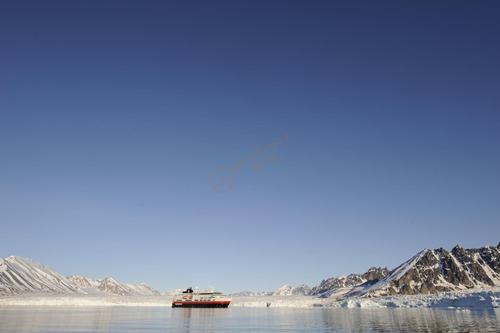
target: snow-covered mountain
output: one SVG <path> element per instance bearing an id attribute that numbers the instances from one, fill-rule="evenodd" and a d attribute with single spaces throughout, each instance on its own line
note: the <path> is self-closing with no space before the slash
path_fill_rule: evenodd
<path id="1" fill-rule="evenodd" d="M 68 277 L 69 280 L 80 288 L 90 293 L 93 291 L 100 291 L 109 294 L 125 296 L 148 296 L 159 295 L 160 293 L 144 283 L 138 284 L 125 284 L 111 277 L 107 277 L 102 279 L 96 279 L 74 275 Z"/>
<path id="2" fill-rule="evenodd" d="M 269 296 L 273 295 L 273 292 L 261 291 L 239 291 L 241 292 L 237 292 L 229 294 L 229 296 L 236 297 L 241 297 L 260 296 Z"/>
<path id="3" fill-rule="evenodd" d="M 66 277 L 49 268 L 30 259 L 12 256 L 0 260 L 0 295 L 8 295 L 30 293 L 75 294 L 101 293 L 126 296 L 145 296 L 158 295 L 161 294 L 144 283 L 138 284 L 124 284 L 112 278 L 96 279 L 74 275 Z"/>
<path id="4" fill-rule="evenodd" d="M 91 288 L 96 288 L 100 285 L 100 280 L 81 276 L 76 275 L 72 275 L 67 277 L 67 279 L 80 288 L 84 289 Z"/>
<path id="5" fill-rule="evenodd" d="M 99 284 L 98 289 L 107 293 L 124 296 L 126 295 L 130 295 L 132 291 L 125 285 L 110 277 L 105 277 L 107 278 L 102 279 Z"/>
<path id="6" fill-rule="evenodd" d="M 342 299 L 354 296 L 365 297 L 398 295 L 433 294 L 444 292 L 458 292 L 474 289 L 487 289 L 493 287 L 500 287 L 500 243 L 496 246 L 487 246 L 476 249 L 466 249 L 458 245 L 449 251 L 442 248 L 431 250 L 427 249 L 420 252 L 390 272 L 385 268 L 373 267 L 363 274 L 354 274 L 326 279 L 317 286 L 311 289 L 306 285 L 295 286 L 285 285 L 274 292 L 272 296 L 288 296 L 309 295 Z M 96 293 L 129 296 L 149 296 L 162 294 L 145 284 L 125 284 L 113 278 L 95 279 L 75 275 L 66 277 L 49 268 L 30 259 L 12 256 L 0 260 L 0 295 L 7 295 L 29 293 L 88 294 Z M 238 296 L 263 296 L 271 293 L 260 293 L 244 292 Z"/>
<path id="7" fill-rule="evenodd" d="M 290 285 L 286 284 L 276 290 L 273 294 L 273 296 L 306 296 L 310 294 L 311 290 L 308 286 L 304 284 L 294 287 Z"/>
<path id="8" fill-rule="evenodd" d="M 30 259 L 15 256 L 11 256 L 4 259 L 0 259 L 0 295 L 18 294 L 25 293 L 84 293 L 80 288 L 65 277 L 50 268 L 35 262 Z"/>
<path id="9" fill-rule="evenodd" d="M 372 284 L 379 281 L 390 273 L 386 267 L 371 267 L 368 271 L 362 274 L 351 274 L 346 276 L 334 277 L 324 280 L 317 286 L 312 288 L 311 295 L 314 295 L 326 297 L 331 295 L 344 288 L 350 288 L 361 285 L 366 284 Z"/>
<path id="10" fill-rule="evenodd" d="M 398 295 L 433 294 L 444 292 L 462 291 L 473 289 L 485 289 L 500 286 L 500 244 L 496 247 L 488 246 L 477 249 L 465 249 L 458 245 L 450 251 L 441 248 L 433 250 L 426 249 L 420 252 L 390 272 L 385 268 L 371 268 L 364 274 L 352 274 L 347 276 L 330 278 L 322 281 L 319 285 L 311 290 L 311 295 L 341 299 L 356 296 L 366 297 Z"/>
<path id="11" fill-rule="evenodd" d="M 132 290 L 135 295 L 150 296 L 154 296 L 162 294 L 158 291 L 154 289 L 145 283 L 140 283 L 138 284 L 127 284 L 127 287 L 131 290 Z"/>
<path id="12" fill-rule="evenodd" d="M 368 288 L 362 293 L 369 296 L 375 296 L 401 294 L 429 294 L 452 291 L 458 291 L 476 288 L 486 288 L 500 285 L 500 243 L 497 247 L 487 246 L 477 249 L 465 249 L 458 245 L 450 251 L 441 248 L 433 250 L 425 249 L 390 272 L 388 276 Z"/>

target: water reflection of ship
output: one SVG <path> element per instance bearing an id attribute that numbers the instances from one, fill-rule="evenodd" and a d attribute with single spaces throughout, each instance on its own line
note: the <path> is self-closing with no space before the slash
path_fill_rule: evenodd
<path id="1" fill-rule="evenodd" d="M 225 322 L 223 318 L 229 315 L 229 311 L 220 311 L 220 309 L 212 308 L 191 308 L 189 307 L 176 310 L 171 312 L 172 316 L 172 323 L 179 323 L 179 327 L 177 325 L 173 331 L 178 332 L 187 333 L 207 331 L 208 332 L 216 332 L 220 329 L 219 324 Z"/>

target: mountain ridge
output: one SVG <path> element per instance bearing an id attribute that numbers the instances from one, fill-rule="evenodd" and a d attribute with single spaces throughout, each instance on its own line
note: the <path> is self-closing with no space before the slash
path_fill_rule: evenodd
<path id="1" fill-rule="evenodd" d="M 113 278 L 109 277 L 102 279 L 95 279 L 76 275 L 64 276 L 49 267 L 39 263 L 31 259 L 17 256 L 10 256 L 4 259 L 0 259 L 0 295 L 8 295 L 34 293 L 51 294 L 86 294 L 100 292 L 105 294 L 127 296 L 144 296 L 159 295 L 160 293 L 144 283 L 136 284 L 125 284 L 120 282 Z"/>
<path id="2" fill-rule="evenodd" d="M 341 299 L 352 297 L 371 297 L 399 295 L 434 294 L 475 289 L 486 289 L 500 286 L 500 242 L 498 245 L 467 249 L 457 244 L 451 251 L 442 248 L 422 250 L 390 271 L 385 267 L 371 267 L 364 273 L 333 277 L 322 280 L 317 287 L 310 288 L 306 285 L 293 286 L 285 285 L 272 292 L 267 293 L 242 292 L 241 295 L 259 295 L 290 296 L 307 295 L 321 297 L 331 297 Z M 96 279 L 77 275 L 63 276 L 49 267 L 28 258 L 10 256 L 0 260 L 0 295 L 9 295 L 34 293 L 53 294 L 91 294 L 96 293 L 125 296 L 145 296 L 168 295 L 173 292 L 159 292 L 144 283 L 134 284 L 123 283 L 111 277 Z"/>
<path id="3" fill-rule="evenodd" d="M 425 249 L 395 269 L 386 277 L 370 288 L 367 294 L 373 296 L 401 294 L 431 294 L 440 292 L 457 291 L 485 287 L 491 287 L 500 285 L 500 247 L 486 246 L 474 249 L 466 249 L 457 244 L 451 251 L 441 248 L 432 250 Z"/>
<path id="4" fill-rule="evenodd" d="M 443 248 L 422 250 L 392 270 L 386 271 L 376 279 L 369 281 L 358 280 L 351 278 L 352 283 L 342 285 L 338 283 L 344 277 L 330 278 L 322 281 L 317 287 L 313 287 L 311 294 L 323 297 L 334 297 L 340 299 L 351 297 L 370 297 L 400 295 L 433 294 L 474 289 L 486 289 L 500 286 L 500 243 L 496 246 L 486 246 L 479 248 L 466 249 L 459 245 L 455 246 L 450 252 Z M 346 277 L 360 277 L 352 274 Z"/>
<path id="5" fill-rule="evenodd" d="M 14 256 L 10 256 L 4 259 L 0 259 L 0 295 L 36 292 L 49 293 L 85 293 L 79 288 L 73 284 L 65 277 L 47 266 L 43 265 L 32 260 L 32 259 Z"/>
<path id="6" fill-rule="evenodd" d="M 326 297 L 330 296 L 336 291 L 341 289 L 350 288 L 368 283 L 372 284 L 385 277 L 390 271 L 385 267 L 370 267 L 367 271 L 361 274 L 357 274 L 353 273 L 346 276 L 341 276 L 329 278 L 321 281 L 319 285 L 311 289 L 311 295 Z"/>
<path id="7" fill-rule="evenodd" d="M 304 284 L 299 285 L 294 287 L 294 286 L 287 284 L 286 284 L 276 290 L 272 295 L 275 296 L 306 296 L 310 295 L 311 291 L 310 287 Z"/>

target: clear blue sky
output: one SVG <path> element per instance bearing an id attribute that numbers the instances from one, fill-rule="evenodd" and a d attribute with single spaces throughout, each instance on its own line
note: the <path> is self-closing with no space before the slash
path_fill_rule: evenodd
<path id="1" fill-rule="evenodd" d="M 0 4 L 0 256 L 17 255 L 34 258 L 64 273 L 98 277 L 113 276 L 126 282 L 147 282 L 159 289 L 212 286 L 225 291 L 274 289 L 285 283 L 316 283 L 329 276 L 365 271 L 371 265 L 395 266 L 423 248 L 498 244 L 500 232 L 500 9 L 497 1 L 352 2 L 310 1 L 145 2 L 107 1 L 14 1 Z M 211 175 L 221 170 L 232 174 L 231 187 L 222 192 Z M 272 159 L 271 145 L 280 158 Z"/>

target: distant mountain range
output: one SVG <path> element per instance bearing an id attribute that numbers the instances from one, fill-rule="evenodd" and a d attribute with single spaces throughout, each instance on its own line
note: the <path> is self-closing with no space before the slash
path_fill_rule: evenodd
<path id="1" fill-rule="evenodd" d="M 384 267 L 372 267 L 366 273 L 327 278 L 317 286 L 310 288 L 306 285 L 295 286 L 285 285 L 273 292 L 254 292 L 248 291 L 232 294 L 232 296 L 291 296 L 308 295 L 341 299 L 352 296 L 367 297 L 394 295 L 432 294 L 453 291 L 462 291 L 475 288 L 487 289 L 500 286 L 500 243 L 496 246 L 487 246 L 476 249 L 466 249 L 458 245 L 449 251 L 442 248 L 431 250 L 425 249 L 391 271 Z M 66 277 L 49 268 L 30 259 L 12 256 L 0 260 L 0 295 L 7 295 L 31 293 L 75 294 L 102 294 L 128 296 L 143 296 L 168 295 L 172 292 L 161 293 L 145 284 L 125 284 L 111 277 L 96 279 L 74 275 Z"/>
<path id="2" fill-rule="evenodd" d="M 137 284 L 124 284 L 111 277 L 107 277 L 102 279 L 95 279 L 74 275 L 73 275 L 66 278 L 81 289 L 88 293 L 92 293 L 94 291 L 101 291 L 110 294 L 126 296 L 140 295 L 141 296 L 149 296 L 160 295 L 160 292 L 155 290 L 146 284 L 145 283 Z"/>
<path id="3" fill-rule="evenodd" d="M 82 291 L 65 277 L 49 268 L 26 258 L 11 256 L 4 259 L 0 259 L 0 295 L 40 292 L 49 293 L 78 293 Z"/>
<path id="4" fill-rule="evenodd" d="M 124 284 L 112 278 L 96 279 L 78 276 L 72 276 L 66 277 L 49 268 L 30 259 L 15 256 L 11 256 L 4 259 L 0 259 L 0 295 L 6 295 L 32 293 L 82 294 L 104 294 L 130 296 L 143 296 L 160 295 L 160 293 L 145 284 Z"/>
<path id="5" fill-rule="evenodd" d="M 311 291 L 310 287 L 304 284 L 294 287 L 290 285 L 287 284 L 277 289 L 272 295 L 275 296 L 303 296 L 308 295 L 312 292 Z"/>
<path id="6" fill-rule="evenodd" d="M 247 297 L 252 296 L 250 297 L 257 296 L 269 296 L 273 295 L 273 292 L 260 291 L 242 291 L 238 292 L 229 294 L 229 296 L 234 297 Z"/>
<path id="7" fill-rule="evenodd" d="M 389 274 L 389 270 L 385 267 L 371 267 L 368 271 L 362 274 L 351 274 L 346 276 L 334 277 L 324 280 L 317 286 L 311 289 L 310 295 L 316 295 L 325 297 L 330 296 L 337 291 L 342 290 L 353 288 L 357 286 L 363 285 L 367 285 L 380 280 L 387 276 Z"/>

